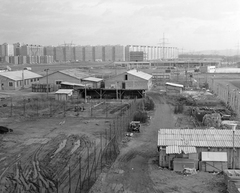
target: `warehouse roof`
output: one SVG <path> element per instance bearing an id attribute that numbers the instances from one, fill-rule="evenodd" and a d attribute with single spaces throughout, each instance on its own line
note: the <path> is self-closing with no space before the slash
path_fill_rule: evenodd
<path id="1" fill-rule="evenodd" d="M 166 154 L 178 154 L 185 153 L 183 154 L 193 153 L 197 153 L 196 149 L 195 147 L 187 146 L 167 146 L 166 149 Z"/>
<path id="2" fill-rule="evenodd" d="M 101 82 L 103 79 L 98 78 L 94 77 L 89 77 L 81 79 L 84 81 L 95 82 Z"/>
<path id="3" fill-rule="evenodd" d="M 135 76 L 136 76 L 143 79 L 148 80 L 152 78 L 152 75 L 146 73 L 141 71 L 139 71 L 135 69 L 127 71 L 127 73 L 132 75 Z"/>
<path id="4" fill-rule="evenodd" d="M 22 80 L 23 78 L 26 79 L 41 78 L 42 76 L 38 74 L 28 70 L 19 70 L 17 71 L 12 71 L 0 72 L 0 76 L 2 76 L 15 81 Z"/>
<path id="5" fill-rule="evenodd" d="M 82 72 L 82 70 L 75 68 L 77 69 L 67 69 L 59 71 L 60 72 L 62 73 L 78 79 L 82 79 L 90 76 L 90 74 L 85 72 Z"/>
<path id="6" fill-rule="evenodd" d="M 165 84 L 169 86 L 179 87 L 183 88 L 185 86 L 183 85 L 174 83 L 166 82 Z"/>
<path id="7" fill-rule="evenodd" d="M 231 130 L 209 129 L 160 129 L 158 132 L 158 146 L 182 146 L 203 147 L 232 147 L 233 145 L 233 131 Z M 235 133 L 235 147 L 240 147 L 240 130 L 236 130 Z"/>

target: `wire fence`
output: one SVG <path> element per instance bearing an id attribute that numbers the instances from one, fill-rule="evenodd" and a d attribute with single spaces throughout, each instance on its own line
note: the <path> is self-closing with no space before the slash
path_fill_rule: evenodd
<path id="1" fill-rule="evenodd" d="M 134 113 L 137 109 L 137 101 L 133 100 L 130 104 L 120 109 L 118 115 L 113 118 L 106 129 L 96 137 L 96 140 L 79 144 L 80 151 L 76 151 L 75 156 L 73 157 L 68 156 L 68 151 L 64 152 L 62 157 L 58 158 L 62 162 L 67 161 L 61 165 L 64 167 L 58 169 L 62 172 L 53 172 L 55 166 L 49 166 L 46 159 L 42 159 L 40 155 L 41 150 L 44 150 L 44 145 L 39 147 L 30 158 L 29 164 L 23 164 L 20 159 L 16 162 L 15 167 L 16 172 L 8 175 L 6 185 L 5 183 L 6 192 L 13 193 L 36 193 L 81 193 L 88 192 L 99 176 L 105 169 L 110 167 L 120 152 L 119 147 L 120 141 L 121 143 L 126 135 L 130 120 L 132 122 Z M 84 136 L 80 141 L 84 141 Z M 60 139 L 52 139 L 56 141 Z"/>
<path id="2" fill-rule="evenodd" d="M 9 97 L 1 101 L 0 102 L 0 117 L 27 117 L 31 118 L 38 117 L 99 117 L 106 118 L 115 117 L 118 112 L 128 106 L 129 100 L 123 100 L 89 99 L 86 102 L 84 99 L 71 97 L 68 101 L 60 101 L 50 97 L 42 96 L 40 97 L 25 97 L 13 98 Z"/>

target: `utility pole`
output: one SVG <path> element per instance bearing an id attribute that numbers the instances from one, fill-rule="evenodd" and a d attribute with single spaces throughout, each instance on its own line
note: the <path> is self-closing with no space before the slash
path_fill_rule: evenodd
<path id="1" fill-rule="evenodd" d="M 44 71 L 46 71 L 47 85 L 47 100 L 48 98 L 48 93 L 49 89 L 48 84 L 48 73 L 49 69 L 44 69 Z"/>

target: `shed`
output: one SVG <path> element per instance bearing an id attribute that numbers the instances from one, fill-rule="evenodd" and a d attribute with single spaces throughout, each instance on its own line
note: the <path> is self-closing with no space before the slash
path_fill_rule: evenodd
<path id="1" fill-rule="evenodd" d="M 177 94 L 182 93 L 183 89 L 184 89 L 184 85 L 173 83 L 167 82 L 165 83 L 166 89 L 166 93 L 169 94 Z"/>
<path id="2" fill-rule="evenodd" d="M 195 147 L 197 152 L 196 159 L 201 160 L 201 152 L 226 152 L 227 158 L 227 168 L 233 168 L 233 158 L 234 160 L 235 168 L 240 168 L 240 130 L 236 130 L 234 136 L 232 130 L 214 129 L 159 129 L 158 134 L 158 144 L 157 144 L 159 152 L 159 165 L 162 167 L 169 167 L 169 158 L 171 162 L 173 158 L 167 154 L 167 147 L 172 146 L 176 146 L 181 147 L 186 146 Z M 233 138 L 235 145 L 235 152 L 233 155 Z M 193 159 L 191 156 L 189 159 Z M 233 157 L 234 154 L 234 159 Z"/>
<path id="3" fill-rule="evenodd" d="M 73 94 L 73 89 L 60 89 L 56 92 L 55 93 L 55 99 L 61 101 L 65 101 L 69 99 L 69 96 L 70 98 Z"/>
<path id="4" fill-rule="evenodd" d="M 94 88 L 100 88 L 101 86 L 102 81 L 103 83 L 103 79 L 98 78 L 94 77 L 89 77 L 81 79 L 81 81 L 84 85 L 85 84 L 89 85 L 89 87 Z"/>
<path id="5" fill-rule="evenodd" d="M 169 169 L 173 169 L 175 171 L 181 171 L 186 167 L 194 168 L 198 169 L 198 165 L 197 152 L 195 147 L 191 146 L 179 146 L 175 145 L 173 146 L 167 146 L 166 149 L 166 158 L 167 166 Z"/>
<path id="6" fill-rule="evenodd" d="M 214 172 L 214 171 L 217 172 L 226 170 L 228 168 L 227 165 L 227 152 L 201 152 L 201 161 L 199 163 L 199 168 L 201 171 Z"/>

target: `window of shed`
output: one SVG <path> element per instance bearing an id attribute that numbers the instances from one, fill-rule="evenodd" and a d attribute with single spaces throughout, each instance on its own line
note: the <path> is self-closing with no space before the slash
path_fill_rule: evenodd
<path id="1" fill-rule="evenodd" d="M 125 78 L 125 80 L 128 80 L 128 75 L 126 73 Z"/>
<path id="2" fill-rule="evenodd" d="M 59 85 L 60 85 L 62 81 L 56 81 L 56 84 Z"/>
<path id="3" fill-rule="evenodd" d="M 9 82 L 9 86 L 12 87 L 13 86 L 13 82 Z"/>

